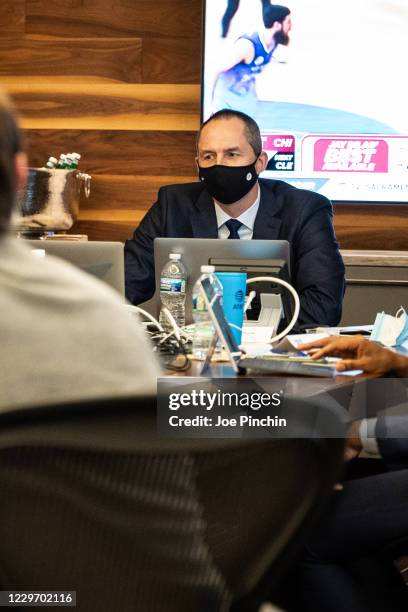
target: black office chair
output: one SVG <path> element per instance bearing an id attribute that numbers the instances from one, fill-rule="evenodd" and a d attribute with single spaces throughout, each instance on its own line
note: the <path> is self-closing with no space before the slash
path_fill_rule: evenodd
<path id="1" fill-rule="evenodd" d="M 342 439 L 178 440 L 159 437 L 156 433 L 154 398 L 127 398 L 34 409 L 0 415 L 0 587 L 4 590 L 77 590 L 77 610 L 89 612 L 201 612 L 236 610 L 256 610 L 301 544 L 306 530 L 328 496 L 341 464 L 343 443 Z M 315 437 L 318 408 L 305 404 L 291 407 L 308 430 Z M 327 408 L 326 418 L 338 424 L 338 416 Z"/>

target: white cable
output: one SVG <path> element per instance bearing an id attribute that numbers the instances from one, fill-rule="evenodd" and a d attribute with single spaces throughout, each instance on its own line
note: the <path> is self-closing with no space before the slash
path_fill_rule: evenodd
<path id="1" fill-rule="evenodd" d="M 181 338 L 180 334 L 180 330 L 173 316 L 170 311 L 167 307 L 162 307 L 162 312 L 169 322 L 172 328 L 173 332 L 168 335 L 170 336 L 169 337 L 174 333 L 174 334 L 176 338 L 180 343 Z"/>
<path id="2" fill-rule="evenodd" d="M 170 323 L 173 330 L 168 335 L 169 338 L 174 332 L 175 338 L 179 341 L 183 339 L 188 342 L 192 340 L 192 336 L 190 335 L 177 325 L 177 324 L 169 309 L 166 307 L 162 307 L 162 311 Z"/>
<path id="3" fill-rule="evenodd" d="M 247 297 L 245 301 L 244 309 L 244 313 L 249 309 L 252 303 L 252 302 L 256 295 L 256 291 L 252 290 Z"/>
<path id="4" fill-rule="evenodd" d="M 267 276 L 259 276 L 247 280 L 247 285 L 257 282 L 272 282 L 280 285 L 286 288 L 293 296 L 295 305 L 293 317 L 290 322 L 284 330 L 269 340 L 272 342 L 276 342 L 289 333 L 297 321 L 300 309 L 300 303 L 298 295 L 295 289 L 290 284 L 283 280 L 275 277 Z M 172 328 L 172 332 L 166 335 L 163 341 L 170 337 L 173 333 L 178 341 L 180 341 L 182 337 L 189 340 L 189 336 L 182 330 L 178 327 L 173 317 L 168 309 L 164 306 L 163 311 Z M 141 308 L 140 307 L 128 304 L 124 304 L 124 307 L 128 310 L 142 314 L 156 326 L 160 332 L 164 332 L 163 328 L 157 320 L 149 313 Z M 253 297 L 251 298 L 252 291 L 249 295 L 250 301 L 252 301 Z M 247 307 L 249 307 L 250 302 Z"/>
<path id="5" fill-rule="evenodd" d="M 254 277 L 247 280 L 247 285 L 257 282 L 272 282 L 282 286 L 286 288 L 290 292 L 294 299 L 295 306 L 294 311 L 292 318 L 290 322 L 284 330 L 269 340 L 271 343 L 276 342 L 288 334 L 295 324 L 298 318 L 300 309 L 300 302 L 299 297 L 296 291 L 290 284 L 283 280 L 279 278 L 268 276 L 260 276 L 258 277 Z"/>
<path id="6" fill-rule="evenodd" d="M 180 342 L 181 338 L 186 342 L 192 340 L 191 336 L 178 327 L 173 317 L 170 312 L 167 308 L 163 308 L 164 315 L 170 323 L 172 330 L 164 335 L 158 344 L 163 344 L 167 340 L 174 334 L 177 340 Z M 142 315 L 148 319 L 152 323 L 156 326 L 159 332 L 163 334 L 165 331 L 162 326 L 155 317 L 140 307 L 129 304 L 124 304 L 125 309 L 131 312 L 134 312 Z M 155 348 L 152 350 L 156 350 L 156 346 Z"/>
<path id="7" fill-rule="evenodd" d="M 135 312 L 144 316 L 151 322 L 156 325 L 156 326 L 160 332 L 164 332 L 163 328 L 162 327 L 158 321 L 149 313 L 141 308 L 137 306 L 129 304 L 124 304 L 125 309 L 131 312 Z"/>

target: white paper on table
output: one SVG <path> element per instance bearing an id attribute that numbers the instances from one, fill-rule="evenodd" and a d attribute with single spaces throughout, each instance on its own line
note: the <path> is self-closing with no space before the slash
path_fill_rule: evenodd
<path id="1" fill-rule="evenodd" d="M 267 355 L 271 353 L 272 348 L 270 343 L 267 344 L 263 343 L 258 343 L 252 342 L 254 343 L 249 343 L 245 345 L 240 345 L 240 348 L 245 352 L 245 356 L 252 357 Z"/>
<path id="2" fill-rule="evenodd" d="M 267 338 L 271 337 L 269 333 L 270 327 L 248 328 L 244 327 L 241 346 L 248 356 L 256 356 L 268 354 L 272 348 L 277 348 L 286 352 L 294 352 L 298 351 L 298 345 L 307 342 L 311 342 L 328 336 L 328 333 L 299 334 L 288 335 L 277 344 L 272 346 L 270 343 L 267 343 Z M 256 333 L 252 333 L 256 330 Z"/>
<path id="3" fill-rule="evenodd" d="M 276 345 L 273 347 L 285 351 L 290 352 L 297 351 L 300 344 L 305 343 L 313 342 L 329 336 L 329 333 L 325 332 L 326 333 L 301 334 L 297 334 L 289 335 L 284 338 Z"/>
<path id="4" fill-rule="evenodd" d="M 249 344 L 257 343 L 266 344 L 272 337 L 274 330 L 273 326 L 248 326 L 244 324 L 242 332 L 242 336 L 241 345 L 245 346 Z M 269 351 L 271 347 L 269 343 Z"/>
<path id="5" fill-rule="evenodd" d="M 311 342 L 317 340 L 330 336 L 331 334 L 327 332 L 323 333 L 303 334 L 297 334 L 289 335 L 282 339 L 275 348 L 279 348 L 280 350 L 289 351 L 298 350 L 298 346 L 303 343 Z M 350 370 L 348 371 L 338 372 L 339 375 L 352 376 L 357 376 L 363 374 L 363 370 Z"/>

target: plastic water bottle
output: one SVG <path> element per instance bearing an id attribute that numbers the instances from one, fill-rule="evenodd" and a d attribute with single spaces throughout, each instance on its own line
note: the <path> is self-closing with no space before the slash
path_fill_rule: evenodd
<path id="1" fill-rule="evenodd" d="M 204 265 L 201 268 L 201 276 L 195 284 L 192 293 L 192 314 L 195 325 L 193 337 L 192 354 L 197 359 L 205 359 L 207 353 L 215 330 L 210 314 L 207 309 L 204 297 L 201 291 L 201 280 L 205 278 L 209 279 L 214 290 L 215 295 L 222 297 L 223 293 L 223 288 L 221 283 L 215 274 L 215 270 L 214 266 Z"/>
<path id="2" fill-rule="evenodd" d="M 169 310 L 179 328 L 185 326 L 185 310 L 187 271 L 181 260 L 181 255 L 177 253 L 170 253 L 169 260 L 162 270 L 160 277 L 160 293 L 161 305 Z M 171 325 L 161 310 L 160 317 L 160 322 L 163 328 L 167 330 L 171 329 Z"/>

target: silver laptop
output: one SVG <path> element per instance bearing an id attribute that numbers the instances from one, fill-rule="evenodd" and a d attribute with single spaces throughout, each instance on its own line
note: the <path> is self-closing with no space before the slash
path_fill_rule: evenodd
<path id="1" fill-rule="evenodd" d="M 124 251 L 123 244 L 119 242 L 89 241 L 25 240 L 31 249 L 43 249 L 48 254 L 59 257 L 69 262 L 75 266 L 105 282 L 120 293 L 124 297 L 125 288 L 124 277 Z"/>
<path id="2" fill-rule="evenodd" d="M 170 253 L 180 253 L 188 274 L 186 305 L 186 323 L 192 323 L 191 307 L 192 299 L 192 289 L 201 272 L 200 271 L 202 265 L 214 265 L 217 272 L 228 271 L 242 271 L 247 273 L 248 278 L 256 276 L 276 276 L 281 274 L 283 269 L 286 280 L 290 280 L 290 246 L 287 241 L 279 240 L 231 240 L 191 238 L 155 238 L 154 243 L 154 254 L 156 291 L 152 299 L 140 306 L 157 317 L 160 303 L 159 291 L 161 270 L 168 261 Z"/>

